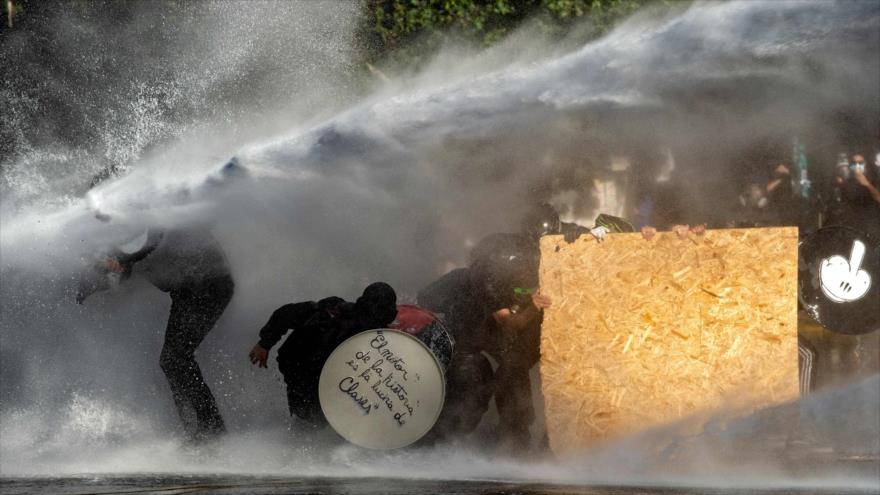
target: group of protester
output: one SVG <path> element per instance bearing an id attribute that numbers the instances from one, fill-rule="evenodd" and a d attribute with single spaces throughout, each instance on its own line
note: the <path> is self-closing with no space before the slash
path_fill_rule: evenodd
<path id="1" fill-rule="evenodd" d="M 553 304 L 538 288 L 539 237 L 559 233 L 570 243 L 586 233 L 601 241 L 608 232 L 635 231 L 634 227 L 623 219 L 601 214 L 592 229 L 560 221 L 557 211 L 546 203 L 529 212 L 519 233 L 489 235 L 474 247 L 468 267 L 452 270 L 418 292 L 418 307 L 442 320 L 457 344 L 447 371 L 447 398 L 443 411 L 425 443 L 454 439 L 475 431 L 494 397 L 499 417 L 498 432 L 504 449 L 513 453 L 546 446 L 546 437 L 535 442 L 529 431 L 535 417 L 529 372 L 538 360 L 542 311 Z M 206 229 L 190 228 L 186 230 L 149 231 L 143 246 L 131 252 L 118 248 L 107 254 L 100 269 L 124 280 L 137 272 L 171 296 L 172 304 L 160 361 L 187 434 L 194 440 L 213 438 L 226 430 L 214 398 L 201 373 L 193 353 L 214 326 L 234 294 L 234 285 L 223 250 Z M 362 331 L 390 326 L 399 312 L 395 290 L 388 284 L 377 282 L 369 285 L 354 303 L 337 297 L 287 304 L 275 310 L 259 332 L 259 340 L 250 351 L 250 362 L 266 368 L 270 351 L 289 333 L 277 352 L 278 367 L 285 379 L 290 413 L 317 430 L 327 425 L 318 400 L 318 381 L 324 362 L 341 342 Z M 864 156 L 854 155 L 851 163 L 842 164 L 834 185 L 839 191 L 840 203 L 828 221 L 850 223 L 868 219 L 861 227 L 866 231 L 880 227 L 880 199 L 878 188 L 867 178 Z M 790 168 L 783 164 L 775 167 L 773 178 L 766 184 L 751 184 L 742 197 L 738 218 L 752 226 L 771 225 L 782 220 L 769 214 L 769 208 L 781 208 L 791 197 Z M 80 287 L 79 302 L 103 287 L 92 276 Z M 642 230 L 647 239 L 654 233 L 651 227 Z"/>
<path id="2" fill-rule="evenodd" d="M 422 442 L 426 444 L 460 438 L 476 429 L 494 396 L 500 419 L 498 430 L 506 448 L 524 452 L 534 443 L 528 431 L 535 418 L 529 373 L 539 358 L 539 336 L 542 311 L 553 302 L 538 291 L 539 237 L 548 234 L 562 234 L 569 243 L 588 233 L 601 240 L 608 231 L 634 230 L 626 221 L 602 215 L 593 229 L 560 221 L 557 211 L 544 203 L 526 217 L 521 233 L 488 235 L 473 248 L 468 267 L 452 270 L 418 292 L 418 308 L 443 322 L 456 345 L 446 372 L 447 400 L 435 427 Z M 81 303 L 95 291 L 107 288 L 106 274 L 124 280 L 137 273 L 171 296 L 172 303 L 160 361 L 189 440 L 198 441 L 214 438 L 226 431 L 220 411 L 194 357 L 195 350 L 217 322 L 233 295 L 234 285 L 223 249 L 205 228 L 148 230 L 145 241 L 136 249 L 115 248 L 108 252 L 91 275 L 82 279 L 77 299 Z M 392 327 L 399 309 L 395 290 L 387 283 L 377 282 L 369 285 L 354 303 L 337 297 L 287 304 L 275 310 L 259 332 L 259 340 L 248 353 L 252 363 L 268 368 L 269 352 L 289 333 L 277 351 L 278 369 L 284 377 L 290 414 L 299 418 L 298 423 L 318 430 L 327 426 L 318 398 L 318 382 L 324 363 L 336 346 L 355 334 L 372 329 Z"/>
<path id="3" fill-rule="evenodd" d="M 776 164 L 766 181 L 749 183 L 740 197 L 739 209 L 734 212 L 736 220 L 730 226 L 747 227 L 760 227 L 790 225 L 799 225 L 802 238 L 822 227 L 833 226 L 845 226 L 868 235 L 876 240 L 880 239 L 880 153 L 878 151 L 873 164 L 869 164 L 862 153 L 850 155 L 842 154 L 834 165 L 834 173 L 829 184 L 810 195 L 796 194 L 790 166 L 784 163 Z M 871 363 L 876 361 L 869 351 L 864 358 L 861 352 L 862 336 L 835 335 L 821 347 L 833 349 L 837 357 L 830 357 L 826 351 L 822 357 L 814 341 L 815 336 L 805 330 L 799 332 L 798 347 L 801 395 L 807 395 L 822 382 L 830 382 L 835 374 L 829 367 L 834 362 L 838 362 L 844 375 L 857 375 L 859 368 L 871 369 Z M 805 314 L 803 306 L 799 302 L 799 310 Z"/>
<path id="4" fill-rule="evenodd" d="M 820 225 L 845 225 L 880 238 L 880 181 L 880 153 L 874 163 L 869 165 L 863 154 L 857 153 L 850 157 L 842 156 L 835 166 L 835 172 L 829 188 L 824 191 L 826 197 L 817 194 L 807 198 L 794 193 L 791 166 L 786 163 L 775 164 L 771 176 L 763 182 L 750 182 L 741 195 L 739 208 L 735 210 L 731 223 L 736 226 L 757 226 L 800 225 L 808 234 Z M 815 217 L 804 219 L 804 213 L 813 213 Z"/>

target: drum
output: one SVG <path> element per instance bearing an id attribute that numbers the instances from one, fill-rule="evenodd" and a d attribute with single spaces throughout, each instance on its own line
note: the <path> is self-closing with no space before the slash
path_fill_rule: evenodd
<path id="1" fill-rule="evenodd" d="M 454 342 L 440 319 L 418 306 L 399 305 L 398 318 L 391 324 L 392 328 L 371 330 L 357 334 L 340 344 L 325 362 L 319 381 L 319 400 L 324 416 L 338 434 L 353 444 L 372 449 L 392 449 L 404 447 L 417 441 L 430 431 L 439 416 L 445 401 L 445 371 L 452 358 Z"/>
<path id="2" fill-rule="evenodd" d="M 440 363 L 444 371 L 447 369 L 452 359 L 455 341 L 441 317 L 417 305 L 398 304 L 396 318 L 389 326 L 389 328 L 402 331 L 416 337 L 428 347 Z"/>

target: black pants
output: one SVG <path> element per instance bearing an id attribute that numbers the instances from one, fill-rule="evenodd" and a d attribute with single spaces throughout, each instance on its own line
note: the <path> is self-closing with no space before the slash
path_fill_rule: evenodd
<path id="1" fill-rule="evenodd" d="M 498 432 L 502 442 L 517 453 L 526 452 L 530 447 L 531 439 L 530 428 L 535 419 L 535 415 L 531 385 L 530 370 L 540 360 L 540 325 L 534 324 L 518 332 L 503 332 L 498 357 L 499 366 L 495 374 L 494 396 L 499 416 Z"/>
<path id="2" fill-rule="evenodd" d="M 320 405 L 318 391 L 318 385 L 324 359 L 306 359 L 301 357 L 297 359 L 286 356 L 279 350 L 278 360 L 279 368 L 284 378 L 287 388 L 287 397 L 290 414 L 302 420 L 303 424 L 315 429 L 319 429 L 327 426 L 327 422 Z"/>
<path id="3" fill-rule="evenodd" d="M 170 291 L 172 304 L 160 360 L 160 365 L 168 380 L 177 409 L 188 435 L 195 440 L 204 439 L 225 432 L 225 426 L 213 396 L 203 377 L 193 353 L 211 330 L 227 306 L 233 294 L 234 284 L 229 276 L 175 288 Z"/>
<path id="4" fill-rule="evenodd" d="M 447 370 L 446 379 L 447 387 L 445 404 L 433 429 L 426 437 L 426 443 L 449 439 L 465 435 L 473 431 L 477 427 L 488 408 L 493 392 L 494 373 L 490 362 L 483 354 L 476 350 L 457 349 Z"/>

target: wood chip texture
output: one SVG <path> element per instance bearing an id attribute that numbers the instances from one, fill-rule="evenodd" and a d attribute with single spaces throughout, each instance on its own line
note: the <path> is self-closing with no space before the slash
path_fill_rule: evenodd
<path id="1" fill-rule="evenodd" d="M 660 232 L 647 242 L 639 233 L 611 234 L 601 243 L 586 235 L 569 245 L 559 235 L 541 238 L 540 290 L 552 298 L 552 307 L 546 310 L 542 327 L 540 368 L 548 432 L 552 450 L 560 455 L 610 439 L 721 408 L 752 410 L 798 397 L 796 296 L 798 233 L 796 228 L 713 230 L 683 239 L 670 232 Z"/>

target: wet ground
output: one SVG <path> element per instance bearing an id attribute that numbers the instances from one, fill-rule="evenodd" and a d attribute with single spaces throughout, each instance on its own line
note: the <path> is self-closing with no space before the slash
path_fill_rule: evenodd
<path id="1" fill-rule="evenodd" d="M 230 494 L 264 495 L 269 494 L 382 495 L 424 494 L 452 495 L 586 495 L 653 494 L 674 495 L 713 494 L 720 495 L 743 494 L 772 494 L 776 495 L 813 494 L 863 494 L 875 492 L 826 487 L 724 489 L 704 487 L 588 486 L 557 485 L 546 483 L 529 483 L 494 481 L 424 480 L 377 478 L 271 478 L 232 476 L 174 476 L 162 474 L 125 477 L 19 478 L 5 478 L 0 481 L 0 493 L 9 495 L 42 493 L 51 494 Z"/>

